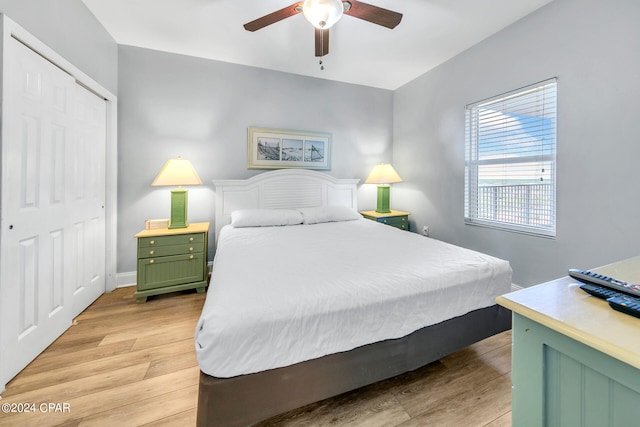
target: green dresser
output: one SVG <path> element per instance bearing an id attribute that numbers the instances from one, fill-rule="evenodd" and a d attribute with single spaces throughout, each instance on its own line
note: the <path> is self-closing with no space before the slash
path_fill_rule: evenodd
<path id="1" fill-rule="evenodd" d="M 147 297 L 166 293 L 195 288 L 199 293 L 204 291 L 208 283 L 207 251 L 209 222 L 190 224 L 187 228 L 177 229 L 144 230 L 135 236 L 138 240 L 137 281 L 137 291 L 134 295 L 139 303 L 146 302 Z"/>
<path id="2" fill-rule="evenodd" d="M 517 427 L 623 427 L 640 426 L 640 319 L 612 310 L 606 301 L 589 295 L 579 288 L 580 283 L 568 276 L 547 283 L 530 287 L 498 297 L 496 302 L 513 311 L 512 388 L 512 426 Z M 640 283 L 640 257 L 594 269 L 598 273 L 633 283 Z"/>
<path id="3" fill-rule="evenodd" d="M 409 223 L 408 216 L 411 214 L 408 212 L 391 210 L 389 213 L 380 213 L 376 211 L 363 211 L 359 213 L 366 218 L 372 220 L 388 225 L 404 230 L 409 230 Z"/>

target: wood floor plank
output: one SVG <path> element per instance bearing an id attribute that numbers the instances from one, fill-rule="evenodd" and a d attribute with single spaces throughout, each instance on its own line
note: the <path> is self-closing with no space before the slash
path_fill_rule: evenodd
<path id="1" fill-rule="evenodd" d="M 191 337 L 183 341 L 130 353 L 124 353 L 109 357 L 97 360 L 90 360 L 83 363 L 74 363 L 72 358 L 65 359 L 61 367 L 43 372 L 38 375 L 32 375 L 27 372 L 27 375 L 19 375 L 10 382 L 7 388 L 16 389 L 23 391 L 54 384 L 87 377 L 99 373 L 130 366 L 141 363 L 150 362 L 170 356 L 177 353 L 183 353 L 193 348 L 193 341 Z"/>
<path id="2" fill-rule="evenodd" d="M 169 326 L 164 327 L 160 330 L 158 330 L 138 336 L 134 345 L 131 351 L 137 351 L 155 347 L 160 343 L 166 344 L 183 340 L 185 336 L 193 336 L 195 332 L 196 322 L 194 321 L 181 321 Z"/>
<path id="3" fill-rule="evenodd" d="M 67 333 L 59 338 L 60 343 L 94 336 L 105 336 L 111 333 L 116 333 L 140 328 L 140 318 L 145 319 L 145 322 L 150 321 L 150 315 L 137 312 L 127 315 L 121 315 L 116 319 L 104 319 L 99 322 L 93 322 L 87 323 L 80 321 L 75 325 L 68 329 Z M 165 308 L 152 313 L 155 320 L 154 327 L 159 328 L 170 325 L 176 321 L 184 320 L 184 313 L 178 312 L 174 309 Z"/>
<path id="4" fill-rule="evenodd" d="M 194 351 L 183 352 L 185 353 L 176 354 L 163 358 L 156 358 L 151 362 L 145 378 L 150 378 L 166 374 L 175 371 L 198 366 L 197 358 Z"/>
<path id="5" fill-rule="evenodd" d="M 512 425 L 512 414 L 510 409 L 509 411 L 500 417 L 490 423 L 485 426 L 487 427 L 511 427 Z"/>
<path id="6" fill-rule="evenodd" d="M 192 334 L 195 330 L 196 321 L 191 319 L 177 320 L 171 323 L 164 325 L 156 329 L 147 328 L 142 330 L 138 327 L 129 328 L 107 334 L 100 343 L 101 346 L 122 341 L 126 341 L 132 339 L 136 340 L 133 350 L 138 350 L 156 346 L 158 342 L 170 342 L 182 340 L 187 334 Z"/>
<path id="7" fill-rule="evenodd" d="M 121 354 L 126 354 L 130 352 L 136 340 L 131 338 L 130 340 L 115 343 L 105 346 L 97 346 L 80 350 L 73 352 L 66 352 L 62 353 L 56 357 L 44 357 L 38 358 L 25 368 L 25 372 L 29 375 L 33 375 L 38 373 L 45 372 L 58 368 L 62 364 L 67 365 L 76 364 L 80 364 L 84 362 L 93 362 L 97 360 Z"/>
<path id="8" fill-rule="evenodd" d="M 130 412 L 137 403 L 147 401 L 146 405 L 149 406 L 149 401 L 153 402 L 157 398 L 171 394 L 175 399 L 187 389 L 192 390 L 198 390 L 199 368 L 189 368 L 158 377 L 143 380 L 136 383 L 124 386 L 120 386 L 98 393 L 82 397 L 73 402 L 75 407 L 78 407 L 82 418 L 91 418 L 94 414 L 111 413 Z M 191 406 L 177 411 L 180 412 L 195 407 L 197 394 L 193 394 L 189 399 Z M 156 404 L 155 412 L 162 411 L 161 404 Z M 163 412 L 160 418 L 168 417 L 170 413 Z M 130 411 L 123 411 L 122 407 L 127 407 Z"/>
<path id="9" fill-rule="evenodd" d="M 196 408 L 193 408 L 186 411 L 175 414 L 146 424 L 142 424 L 142 427 L 165 427 L 188 426 L 196 426 L 197 412 Z"/>
<path id="10" fill-rule="evenodd" d="M 455 399 L 463 390 L 473 389 L 477 390 L 484 384 L 504 375 L 509 372 L 510 368 L 506 366 L 497 371 L 492 364 L 486 363 L 483 359 L 470 357 L 469 354 L 473 355 L 476 353 L 466 349 L 461 351 L 466 364 L 449 367 L 442 361 L 442 368 L 413 378 L 396 388 L 398 398 L 405 409 L 411 416 L 415 416 L 423 412 L 430 411 L 447 401 Z M 505 347 L 494 350 L 505 357 L 498 359 L 510 364 L 510 348 Z"/>
<path id="11" fill-rule="evenodd" d="M 60 402 L 68 402 L 72 399 L 78 398 L 86 395 L 100 392 L 113 388 L 114 384 L 123 385 L 136 382 L 143 380 L 148 370 L 150 362 L 140 364 L 76 380 L 64 382 L 57 384 L 18 394 L 4 394 L 2 403 L 37 402 L 42 402 L 42 396 L 49 396 Z M 16 417 L 9 414 L 0 413 L 0 425 L 3 425 L 3 420 L 12 419 L 16 419 Z"/>
<path id="12" fill-rule="evenodd" d="M 89 325 L 93 323 L 100 323 L 106 318 L 110 318 L 117 321 L 130 321 L 134 318 L 134 324 L 139 324 L 141 319 L 148 315 L 154 315 L 154 313 L 174 313 L 179 316 L 181 312 L 193 309 L 201 309 L 206 294 L 198 294 L 194 292 L 184 294 L 174 293 L 151 297 L 143 305 L 125 298 L 117 304 L 97 305 L 94 310 L 82 312 L 76 319 L 78 323 Z M 180 310 L 174 309 L 179 306 Z"/>
<path id="13" fill-rule="evenodd" d="M 106 411 L 100 412 L 85 418 L 79 424 L 80 427 L 123 426 L 127 425 L 138 426 L 150 423 L 154 425 L 159 420 L 161 420 L 173 414 L 195 409 L 197 402 L 197 396 L 198 388 L 196 384 L 188 387 L 145 399 L 141 400 Z"/>
<path id="14" fill-rule="evenodd" d="M 102 336 L 93 336 L 72 340 L 65 342 L 60 342 L 57 340 L 48 347 L 39 357 L 39 359 L 43 359 L 51 357 L 56 357 L 60 355 L 97 347 L 102 340 Z"/>
<path id="15" fill-rule="evenodd" d="M 393 427 L 410 418 L 392 393 L 382 388 L 372 386 L 363 388 L 355 392 L 346 393 L 331 399 L 328 399 L 317 404 L 308 405 L 303 411 L 292 411 L 286 414 L 274 417 L 262 423 L 258 423 L 256 427 L 298 427 L 347 425 L 351 427 L 375 427 L 380 426 Z"/>
<path id="16" fill-rule="evenodd" d="M 511 381 L 509 375 L 503 375 L 475 389 L 472 385 L 467 389 L 458 393 L 451 398 L 443 399 L 429 410 L 414 415 L 410 420 L 400 424 L 400 427 L 449 426 L 481 427 L 489 424 L 510 410 L 511 402 Z"/>
<path id="17" fill-rule="evenodd" d="M 31 424 L 44 426 L 91 419 L 96 414 L 118 413 L 129 405 L 146 400 L 160 397 L 168 393 L 174 393 L 179 394 L 183 389 L 197 387 L 199 372 L 198 368 L 191 368 L 162 376 L 126 384 L 116 384 L 105 390 L 76 397 L 66 401 L 70 408 L 69 412 L 59 413 L 44 413 L 38 412 L 19 415 L 29 415 L 23 418 Z M 197 401 L 194 397 L 191 402 L 194 408 Z M 158 412 L 162 408 L 156 408 Z M 190 408 L 184 408 L 181 412 Z M 170 415 L 165 413 L 163 417 Z"/>
<path id="18" fill-rule="evenodd" d="M 511 370 L 510 362 L 511 354 L 511 344 L 510 339 L 507 344 L 502 344 L 505 340 L 494 337 L 492 337 L 443 358 L 441 362 L 451 369 L 458 367 L 462 367 L 468 364 L 470 360 L 480 360 L 485 364 L 492 366 L 498 373 L 505 374 Z"/>

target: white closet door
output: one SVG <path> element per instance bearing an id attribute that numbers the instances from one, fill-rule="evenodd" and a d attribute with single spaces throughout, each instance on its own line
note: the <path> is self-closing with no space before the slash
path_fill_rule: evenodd
<path id="1" fill-rule="evenodd" d="M 73 297 L 72 312 L 74 317 L 83 311 L 105 291 L 105 180 L 106 126 L 106 101 L 76 83 L 75 93 L 73 133 L 70 158 L 72 162 L 70 169 L 71 189 L 72 194 L 70 210 L 73 226 L 73 275 L 71 279 L 73 283 Z"/>
<path id="2" fill-rule="evenodd" d="M 104 138 L 92 147 L 87 147 L 88 134 L 96 131 L 89 119 L 89 125 L 77 127 L 78 118 L 92 108 L 76 107 L 76 100 L 83 89 L 78 87 L 74 78 L 11 37 L 6 46 L 4 65 L 3 122 L 1 194 L 2 204 L 0 243 L 0 338 L 0 385 L 6 383 L 70 326 L 75 312 L 104 291 L 104 252 L 105 248 L 104 225 Z"/>

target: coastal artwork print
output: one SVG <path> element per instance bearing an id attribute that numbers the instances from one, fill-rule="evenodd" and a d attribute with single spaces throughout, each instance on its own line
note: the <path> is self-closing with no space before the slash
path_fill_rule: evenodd
<path id="1" fill-rule="evenodd" d="M 267 169 L 298 168 L 326 170 L 331 169 L 331 134 L 322 132 L 313 132 L 290 130 L 259 128 L 251 127 L 248 131 L 248 169 Z"/>

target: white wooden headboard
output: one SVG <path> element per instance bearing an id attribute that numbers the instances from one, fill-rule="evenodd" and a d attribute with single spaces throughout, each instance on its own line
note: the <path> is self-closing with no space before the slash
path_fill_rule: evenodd
<path id="1" fill-rule="evenodd" d="M 283 169 L 263 173 L 247 179 L 219 180 L 213 180 L 215 195 L 215 211 L 214 226 L 216 243 L 221 228 L 230 223 L 231 212 L 238 209 L 266 208 L 283 209 L 323 206 L 346 206 L 357 210 L 357 185 L 360 179 L 338 179 L 324 173 L 309 170 L 297 169 Z"/>

